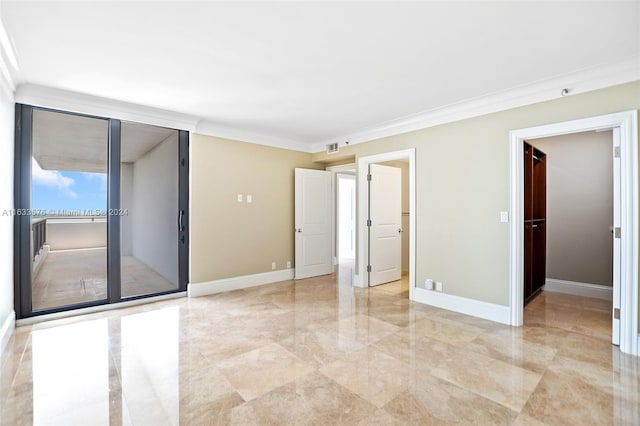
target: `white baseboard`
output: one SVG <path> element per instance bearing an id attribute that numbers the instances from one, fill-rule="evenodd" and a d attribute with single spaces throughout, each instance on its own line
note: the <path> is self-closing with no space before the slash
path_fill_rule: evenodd
<path id="1" fill-rule="evenodd" d="M 352 285 L 355 287 L 365 288 L 366 286 L 363 281 L 364 280 L 361 280 L 359 275 L 355 274 L 354 273 L 353 278 Z"/>
<path id="2" fill-rule="evenodd" d="M 0 328 L 0 354 L 2 354 L 12 334 L 15 327 L 15 311 L 10 311 L 4 319 Z"/>
<path id="3" fill-rule="evenodd" d="M 545 291 L 562 293 L 600 299 L 609 300 L 613 300 L 613 288 L 610 286 L 599 285 L 547 278 L 545 281 L 545 285 L 544 289 Z"/>
<path id="4" fill-rule="evenodd" d="M 188 284 L 188 297 L 197 297 L 229 291 L 257 286 L 294 279 L 294 268 L 269 272 L 223 279 L 205 282 Z"/>
<path id="5" fill-rule="evenodd" d="M 510 311 L 509 307 L 448 294 L 419 288 L 415 288 L 413 293 L 414 301 L 432 306 L 457 312 L 505 324 L 511 324 Z"/>

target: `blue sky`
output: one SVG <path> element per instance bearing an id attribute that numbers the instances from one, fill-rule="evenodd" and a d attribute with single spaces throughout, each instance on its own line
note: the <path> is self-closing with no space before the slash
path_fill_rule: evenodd
<path id="1" fill-rule="evenodd" d="M 100 173 L 70 172 L 64 171 L 42 170 L 34 159 L 32 165 L 32 203 L 31 208 L 37 210 L 105 210 L 107 198 L 107 175 Z"/>

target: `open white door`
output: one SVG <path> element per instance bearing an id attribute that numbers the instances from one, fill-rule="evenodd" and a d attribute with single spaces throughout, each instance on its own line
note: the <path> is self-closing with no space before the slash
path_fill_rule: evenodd
<path id="1" fill-rule="evenodd" d="M 615 346 L 620 344 L 620 319 L 621 297 L 621 218 L 621 186 L 620 128 L 613 128 L 613 204 L 614 208 L 613 215 L 613 293 L 612 320 L 612 342 Z"/>
<path id="2" fill-rule="evenodd" d="M 295 279 L 299 279 L 328 274 L 332 273 L 333 267 L 332 262 L 331 231 L 331 172 L 316 170 L 295 168 Z"/>
<path id="3" fill-rule="evenodd" d="M 401 249 L 402 189 L 402 172 L 400 168 L 370 164 L 369 169 L 369 267 L 369 287 L 395 281 L 401 279 Z"/>

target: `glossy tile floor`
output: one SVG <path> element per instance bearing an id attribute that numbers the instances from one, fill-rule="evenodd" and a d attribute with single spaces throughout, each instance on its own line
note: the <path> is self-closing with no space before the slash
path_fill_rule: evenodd
<path id="1" fill-rule="evenodd" d="M 106 274 L 107 253 L 105 248 L 65 250 L 49 252 L 40 270 L 34 280 L 32 289 L 34 310 L 71 305 L 86 302 L 107 299 Z M 122 256 L 121 261 L 122 293 L 123 297 L 151 294 L 177 289 L 175 285 L 133 256 Z"/>
<path id="2" fill-rule="evenodd" d="M 407 301 L 407 281 L 368 289 L 354 289 L 342 283 L 346 278 L 327 276 L 294 282 L 290 281 L 201 298 L 179 299 L 17 328 L 3 356 L 0 371 L 0 423 L 9 425 L 32 424 L 74 425 L 277 424 L 345 424 L 370 425 L 441 424 L 449 423 L 539 425 L 633 424 L 640 421 L 638 360 L 624 355 L 609 343 L 606 302 L 545 292 L 527 307 L 525 327 L 514 328 Z"/>

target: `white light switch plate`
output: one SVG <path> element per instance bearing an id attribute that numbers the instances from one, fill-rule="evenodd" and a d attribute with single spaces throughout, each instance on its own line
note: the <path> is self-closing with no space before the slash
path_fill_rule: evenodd
<path id="1" fill-rule="evenodd" d="M 241 194 L 237 194 L 237 202 L 241 203 L 242 201 L 243 203 L 243 195 Z"/>
<path id="2" fill-rule="evenodd" d="M 507 211 L 501 211 L 500 214 L 500 222 L 503 223 L 507 223 L 509 220 L 509 215 Z"/>
<path id="3" fill-rule="evenodd" d="M 246 202 L 248 203 L 252 203 L 252 196 L 251 194 L 247 194 L 246 197 Z"/>

